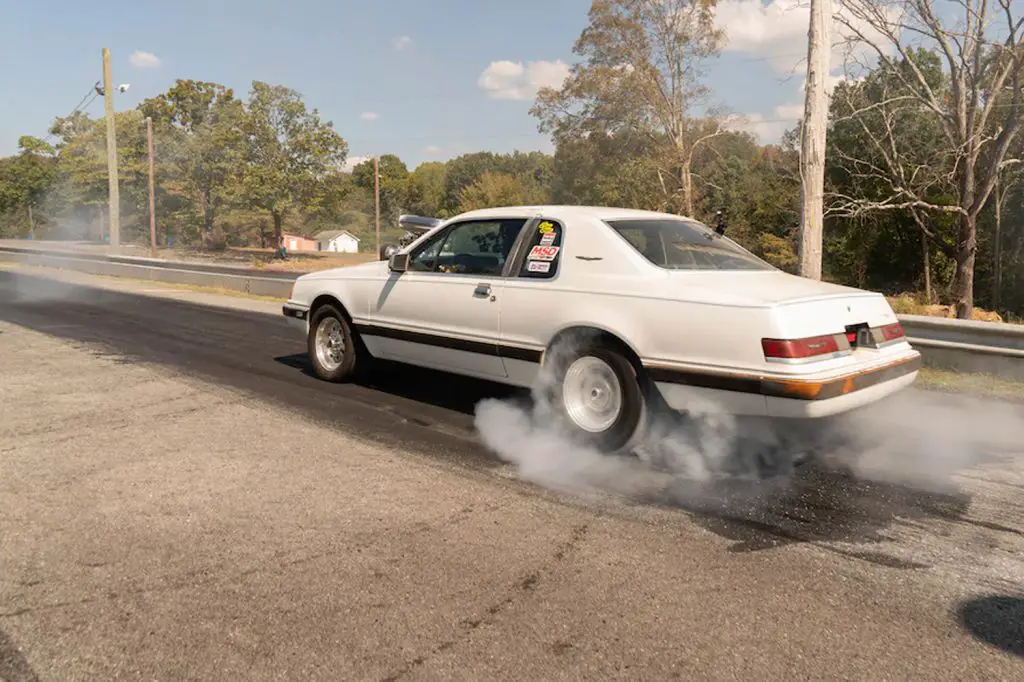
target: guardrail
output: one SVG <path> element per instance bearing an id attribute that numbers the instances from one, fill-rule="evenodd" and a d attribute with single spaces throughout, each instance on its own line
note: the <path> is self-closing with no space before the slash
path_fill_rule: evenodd
<path id="1" fill-rule="evenodd" d="M 303 273 L 299 272 L 265 272 L 257 269 L 226 266 L 218 266 L 159 259 L 125 256 L 112 256 L 45 249 L 0 246 L 0 260 L 25 264 L 67 269 L 93 274 L 178 284 L 219 288 L 254 295 L 283 298 L 288 298 L 294 280 Z"/>
<path id="2" fill-rule="evenodd" d="M 0 260 L 80 271 L 109 276 L 219 288 L 250 294 L 287 299 L 293 282 L 303 272 L 268 272 L 250 268 L 202 264 L 138 257 L 118 256 L 0 245 Z M 983 372 L 1024 381 L 1024 326 L 1020 325 L 908 315 L 899 315 L 900 320 L 910 341 L 922 354 L 927 365 L 960 371 Z"/>

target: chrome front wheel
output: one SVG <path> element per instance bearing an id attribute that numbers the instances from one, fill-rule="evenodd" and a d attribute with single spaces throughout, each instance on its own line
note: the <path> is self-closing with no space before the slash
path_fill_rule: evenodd
<path id="1" fill-rule="evenodd" d="M 315 340 L 315 350 L 318 362 L 327 372 L 334 372 L 341 366 L 344 361 L 347 346 L 343 329 L 340 320 L 334 316 L 323 318 L 317 326 Z"/>

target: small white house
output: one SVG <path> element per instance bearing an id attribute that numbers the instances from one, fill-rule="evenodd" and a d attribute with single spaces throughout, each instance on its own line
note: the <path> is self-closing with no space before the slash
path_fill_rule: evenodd
<path id="1" fill-rule="evenodd" d="M 315 236 L 318 246 L 318 250 L 322 251 L 346 253 L 357 253 L 359 246 L 359 239 L 346 230 L 339 230 L 335 231 L 327 231 L 319 233 Z"/>

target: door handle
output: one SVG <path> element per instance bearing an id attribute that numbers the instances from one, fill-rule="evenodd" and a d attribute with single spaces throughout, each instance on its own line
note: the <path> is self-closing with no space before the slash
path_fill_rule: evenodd
<path id="1" fill-rule="evenodd" d="M 486 283 L 481 283 L 476 286 L 476 288 L 473 295 L 482 296 L 486 296 L 490 294 L 491 288 L 490 284 Z"/>

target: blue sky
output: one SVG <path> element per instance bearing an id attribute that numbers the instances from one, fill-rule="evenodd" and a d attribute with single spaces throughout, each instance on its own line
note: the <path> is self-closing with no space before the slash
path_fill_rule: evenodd
<path id="1" fill-rule="evenodd" d="M 129 91 L 114 98 L 119 111 L 167 89 L 177 77 L 216 81 L 244 96 L 254 79 L 286 85 L 299 91 L 349 141 L 350 157 L 396 152 L 412 167 L 421 162 L 484 149 L 500 152 L 551 148 L 528 113 L 537 83 L 556 78 L 573 58 L 571 47 L 586 23 L 590 0 L 380 0 L 376 2 L 341 0 L 221 0 L 162 2 L 111 0 L 101 4 L 62 0 L 0 0 L 0 62 L 9 66 L 0 73 L 0 156 L 14 153 L 19 134 L 43 135 L 52 118 L 69 113 L 101 76 L 101 47 L 111 48 L 114 83 L 131 83 Z M 752 115 L 747 127 L 773 142 L 801 111 L 806 11 L 790 0 L 726 0 L 719 14 L 730 36 L 728 50 L 711 65 L 708 81 L 718 99 L 735 112 Z M 88 106 L 88 114 L 102 116 L 102 97 Z"/>

